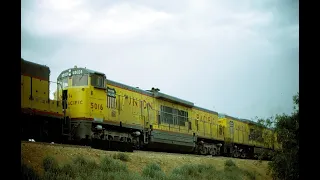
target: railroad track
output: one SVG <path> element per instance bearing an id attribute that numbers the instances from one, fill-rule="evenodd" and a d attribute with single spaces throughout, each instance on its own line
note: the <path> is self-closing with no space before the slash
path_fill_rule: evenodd
<path id="1" fill-rule="evenodd" d="M 96 148 L 90 146 L 80 145 L 73 144 L 63 143 L 52 143 L 37 141 L 39 142 L 33 141 L 35 142 L 30 141 L 27 141 L 21 140 L 21 143 L 39 144 L 42 145 L 59 146 L 66 147 L 81 148 L 92 149 L 97 149 L 105 151 L 116 151 L 118 150 L 106 149 L 108 150 Z M 136 152 L 136 150 L 132 151 L 135 152 Z"/>
<path id="2" fill-rule="evenodd" d="M 91 148 L 90 146 L 77 145 L 69 144 L 55 143 L 39 142 L 23 141 L 21 141 L 21 143 L 25 143 L 36 144 L 48 145 L 55 146 L 72 147 L 79 148 L 86 148 L 90 149 L 88 148 L 92 149 Z"/>

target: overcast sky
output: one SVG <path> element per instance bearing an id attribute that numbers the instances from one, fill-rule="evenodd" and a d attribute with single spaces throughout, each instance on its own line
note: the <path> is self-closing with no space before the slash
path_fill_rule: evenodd
<path id="1" fill-rule="evenodd" d="M 122 83 L 143 89 L 159 88 L 161 92 L 194 102 L 196 105 L 237 117 L 251 119 L 256 116 L 261 117 L 267 117 L 280 113 L 291 113 L 293 104 L 292 98 L 299 90 L 299 21 L 298 2 L 293 0 L 172 0 L 28 0 L 22 2 L 22 43 L 21 52 L 24 59 L 49 66 L 51 70 L 51 80 L 55 81 L 60 72 L 75 65 L 85 67 L 105 73 L 108 78 Z"/>

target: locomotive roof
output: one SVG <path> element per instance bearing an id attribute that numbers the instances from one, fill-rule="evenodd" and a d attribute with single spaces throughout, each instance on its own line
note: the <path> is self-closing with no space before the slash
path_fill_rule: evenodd
<path id="1" fill-rule="evenodd" d="M 170 95 L 155 91 L 152 91 L 155 98 L 162 99 L 177 103 L 184 105 L 188 107 L 194 107 L 194 103 L 193 103 L 189 101 L 184 100 L 173 96 L 170 96 Z"/>
<path id="2" fill-rule="evenodd" d="M 70 68 L 65 70 L 60 73 L 57 79 L 60 79 L 61 78 L 63 74 L 68 73 L 71 71 L 71 72 L 81 70 L 82 73 L 80 74 L 96 74 L 105 75 L 104 73 L 100 72 L 85 68 L 77 67 L 73 68 Z"/>
<path id="3" fill-rule="evenodd" d="M 44 65 L 43 65 L 36 63 L 25 60 L 22 57 L 21 59 L 21 74 L 24 74 L 29 76 L 43 79 L 47 81 L 49 81 L 50 72 L 50 68 Z"/>
<path id="4" fill-rule="evenodd" d="M 195 109 L 198 109 L 206 112 L 211 113 L 218 115 L 218 112 L 204 108 L 198 106 L 194 106 Z"/>
<path id="5" fill-rule="evenodd" d="M 195 105 L 192 102 L 186 101 L 176 97 L 172 96 L 159 92 L 148 90 L 144 90 L 130 86 L 124 84 L 108 79 L 107 78 L 107 83 L 113 85 L 126 89 L 146 95 L 151 96 L 152 96 L 156 98 L 163 99 L 180 104 L 190 107 L 192 107 Z"/>
<path id="6" fill-rule="evenodd" d="M 219 115 L 223 115 L 227 118 L 231 119 L 236 120 L 247 123 L 253 125 L 260 126 L 262 125 L 254 121 L 246 119 L 239 118 L 233 117 L 223 113 L 219 113 Z M 273 128 L 269 128 L 267 129 L 271 129 Z"/>
<path id="7" fill-rule="evenodd" d="M 217 112 L 203 108 L 196 106 L 194 106 L 194 103 L 187 101 L 181 99 L 176 97 L 165 94 L 160 92 L 156 92 L 148 90 L 144 90 L 127 85 L 121 83 L 108 79 L 107 78 L 107 83 L 112 85 L 120 87 L 124 89 L 126 89 L 139 93 L 150 96 L 152 96 L 165 99 L 168 100 L 170 100 L 176 103 L 179 103 L 186 106 L 193 107 L 200 110 L 215 114 L 219 114 Z"/>

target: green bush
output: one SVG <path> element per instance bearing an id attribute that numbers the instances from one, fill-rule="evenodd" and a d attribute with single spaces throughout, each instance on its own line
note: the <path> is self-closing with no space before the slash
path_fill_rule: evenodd
<path id="1" fill-rule="evenodd" d="M 100 169 L 105 172 L 128 172 L 128 168 L 127 168 L 126 164 L 122 163 L 120 160 L 116 160 L 111 158 L 107 156 L 105 157 L 101 160 Z"/>
<path id="2" fill-rule="evenodd" d="M 118 159 L 122 161 L 125 161 L 126 162 L 130 160 L 130 159 L 129 155 L 128 155 L 124 153 L 117 153 L 113 155 L 114 160 L 115 159 Z"/>
<path id="3" fill-rule="evenodd" d="M 236 179 L 234 180 L 238 179 L 239 175 L 245 176 L 251 180 L 255 180 L 257 175 L 255 172 L 252 172 L 238 168 L 235 163 L 231 160 L 226 160 L 225 162 L 224 173 L 224 177 L 231 180 Z"/>
<path id="4" fill-rule="evenodd" d="M 225 167 L 232 167 L 237 165 L 231 160 L 226 160 L 225 163 Z"/>
<path id="5" fill-rule="evenodd" d="M 223 176 L 221 176 L 221 172 L 216 170 L 214 166 L 212 165 L 193 164 L 188 164 L 174 169 L 169 177 L 172 178 L 179 177 L 179 179 L 186 179 L 190 180 L 197 179 L 218 179 Z"/>
<path id="6" fill-rule="evenodd" d="M 47 157 L 45 157 L 43 161 L 43 165 L 44 171 L 49 171 L 53 173 L 58 173 L 59 169 L 58 163 L 57 162 L 53 157 L 49 156 Z"/>
<path id="7" fill-rule="evenodd" d="M 160 166 L 161 165 L 159 165 L 155 163 L 150 163 L 152 164 L 148 164 L 143 170 L 142 173 L 143 177 L 146 177 L 156 179 L 164 179 L 162 180 L 166 179 L 166 175 L 162 170 Z"/>

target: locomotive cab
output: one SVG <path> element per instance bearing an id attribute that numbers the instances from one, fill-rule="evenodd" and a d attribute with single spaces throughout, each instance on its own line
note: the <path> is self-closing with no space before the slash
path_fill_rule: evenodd
<path id="1" fill-rule="evenodd" d="M 57 91 L 57 96 L 59 100 L 62 100 L 63 104 L 63 108 L 67 117 L 71 120 L 71 130 L 76 137 L 72 137 L 72 139 L 82 140 L 83 139 L 89 139 L 91 135 L 91 124 L 94 119 L 103 119 L 103 107 L 105 106 L 106 102 L 105 98 L 97 98 L 100 97 L 105 97 L 106 91 L 106 78 L 105 74 L 94 71 L 84 68 L 79 68 L 75 66 L 74 68 L 68 69 L 64 71 L 58 76 L 57 80 L 59 84 Z M 100 103 L 92 103 L 97 101 Z"/>

